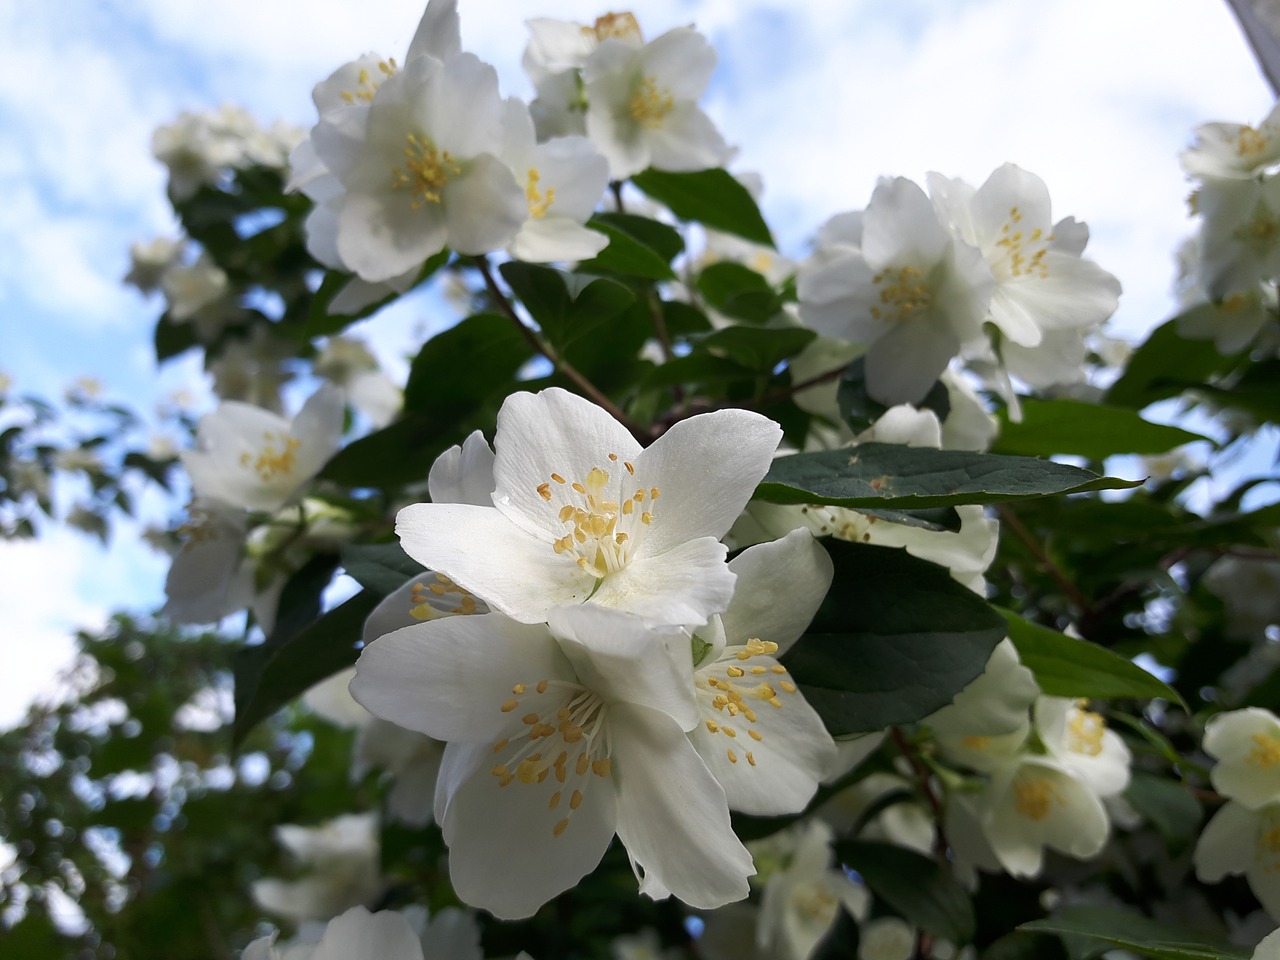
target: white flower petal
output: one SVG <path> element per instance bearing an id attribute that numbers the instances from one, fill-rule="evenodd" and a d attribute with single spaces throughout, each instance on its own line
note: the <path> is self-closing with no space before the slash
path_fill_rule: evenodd
<path id="1" fill-rule="evenodd" d="M 1227 875 L 1241 873 L 1251 864 L 1262 818 L 1261 814 L 1233 801 L 1229 801 L 1217 811 L 1206 825 L 1197 843 L 1193 858 L 1197 878 L 1206 883 L 1217 883 Z"/>
<path id="2" fill-rule="evenodd" d="M 455 444 L 439 456 L 432 465 L 428 479 L 428 492 L 434 503 L 460 503 L 492 507 L 494 453 L 481 432 L 477 429 L 469 435 L 461 446 Z"/>
<path id="3" fill-rule="evenodd" d="M 401 914 L 391 911 L 372 913 L 362 907 L 354 907 L 329 922 L 322 939 L 311 956 L 311 960 L 355 960 L 359 958 L 377 958 L 381 960 L 422 960 L 423 955 L 421 943 L 407 920 Z"/>
<path id="4" fill-rule="evenodd" d="M 611 709 L 610 728 L 618 789 L 617 832 L 634 861 L 645 872 L 640 891 L 653 895 L 650 874 L 659 885 L 689 905 L 707 910 L 747 897 L 749 890 L 747 878 L 755 873 L 750 854 L 733 833 L 724 793 L 678 726 L 666 715 L 631 705 L 618 705 Z"/>
<path id="5" fill-rule="evenodd" d="M 515 236 L 528 216 L 527 202 L 511 171 L 492 154 L 484 153 L 473 158 L 462 175 L 450 179 L 442 188 L 441 199 L 448 231 L 448 244 L 461 254 L 480 254 L 505 247 Z"/>
<path id="6" fill-rule="evenodd" d="M 639 556 L 630 561 L 622 570 L 605 578 L 591 602 L 640 615 L 651 625 L 697 626 L 706 622 L 713 613 L 725 609 L 733 596 L 735 577 L 724 562 L 728 549 L 716 539 L 706 537 L 678 544 L 659 556 Z"/>
<path id="7" fill-rule="evenodd" d="M 833 577 L 834 569 L 827 552 L 806 529 L 793 531 L 781 539 L 752 546 L 729 562 L 729 570 L 738 576 L 733 599 L 721 617 L 727 643 L 734 644 L 753 638 L 778 644 L 777 656 L 782 656 L 803 633 L 824 599 Z"/>

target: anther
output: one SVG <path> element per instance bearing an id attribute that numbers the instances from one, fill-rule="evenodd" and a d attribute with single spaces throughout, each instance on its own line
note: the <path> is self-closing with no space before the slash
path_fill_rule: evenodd
<path id="1" fill-rule="evenodd" d="M 518 705 L 518 700 L 512 699 L 503 703 L 501 707 L 501 712 L 508 713 L 514 710 Z"/>

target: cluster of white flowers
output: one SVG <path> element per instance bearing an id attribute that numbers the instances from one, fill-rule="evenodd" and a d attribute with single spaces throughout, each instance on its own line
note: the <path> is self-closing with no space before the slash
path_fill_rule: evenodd
<path id="1" fill-rule="evenodd" d="M 492 455 L 479 436 L 445 454 L 431 474 L 433 502 L 403 508 L 396 524 L 405 551 L 430 571 L 400 594 L 402 627 L 371 641 L 360 657 L 351 694 L 375 715 L 446 742 L 433 810 L 449 845 L 451 879 L 461 899 L 507 919 L 526 916 L 594 869 L 615 832 L 626 847 L 644 892 L 658 899 L 673 894 L 693 906 L 711 908 L 746 897 L 753 861 L 730 827 L 730 808 L 763 815 L 803 810 L 835 755 L 831 738 L 776 658 L 800 636 L 831 583 L 830 561 L 806 530 L 748 549 L 728 564 L 722 537 L 740 514 L 773 456 L 781 431 L 768 419 L 738 409 L 692 417 L 643 450 L 625 429 L 595 405 L 558 389 L 509 396 L 499 414 Z M 456 599 L 452 610 L 422 609 L 432 596 Z"/>
<path id="2" fill-rule="evenodd" d="M 307 223 L 308 249 L 324 265 L 356 275 L 330 309 L 351 310 L 412 286 L 424 261 L 447 247 L 472 256 L 504 248 L 515 258 L 534 262 L 571 261 L 594 257 L 608 242 L 604 235 L 585 227 L 610 178 L 620 180 L 645 168 L 696 170 L 717 166 L 729 156 L 722 138 L 695 104 L 708 82 L 716 57 L 704 38 L 691 29 L 677 29 L 645 44 L 631 14 L 603 17 L 592 27 L 551 20 L 530 21 L 532 37 L 523 63 L 540 93 L 532 109 L 517 98 L 501 98 L 495 69 L 461 48 L 456 0 L 431 0 L 402 63 L 370 53 L 339 68 L 313 91 L 319 121 L 291 157 L 291 185 L 317 202 Z"/>
<path id="3" fill-rule="evenodd" d="M 1273 354 L 1280 345 L 1280 327 L 1277 323 L 1276 283 L 1280 280 L 1280 104 L 1258 126 L 1214 121 L 1196 128 L 1194 143 L 1181 155 L 1182 167 L 1192 182 L 1191 211 L 1200 218 L 1198 234 L 1179 251 L 1180 270 L 1179 295 L 1186 312 L 1179 316 L 1178 331 L 1192 339 L 1211 339 L 1222 353 L 1236 353 L 1257 342 Z"/>
<path id="4" fill-rule="evenodd" d="M 199 422 L 196 448 L 180 454 L 194 490 L 182 549 L 173 560 L 166 582 L 166 614 L 177 623 L 209 623 L 252 605 L 259 624 L 269 631 L 274 619 L 274 605 L 286 571 L 281 567 L 259 572 L 259 565 L 247 556 L 250 521 L 255 514 L 276 515 L 298 498 L 306 484 L 338 448 L 343 428 L 343 402 L 340 390 L 326 385 L 313 394 L 293 420 L 245 403 L 227 400 Z M 279 516 L 279 527 L 302 532 L 333 508 L 314 500 L 309 512 L 304 502 Z M 270 522 L 257 528 L 259 553 L 273 554 L 272 538 L 280 535 Z M 267 574 L 266 586 L 259 573 Z"/>
<path id="5" fill-rule="evenodd" d="M 1268 710 L 1253 707 L 1214 715 L 1205 726 L 1203 750 L 1217 761 L 1211 772 L 1211 781 L 1216 791 L 1228 800 L 1208 822 L 1197 844 L 1194 857 L 1197 878 L 1208 883 L 1220 882 L 1228 874 L 1244 874 L 1255 896 L 1273 920 L 1280 922 L 1280 720 Z"/>
<path id="6" fill-rule="evenodd" d="M 255 166 L 284 169 L 290 152 L 302 138 L 303 130 L 278 121 L 265 129 L 244 109 L 230 105 L 224 105 L 216 109 L 204 112 L 183 112 L 173 123 L 156 128 L 152 142 L 152 153 L 169 169 L 169 191 L 174 200 L 181 202 L 193 196 L 201 186 L 220 184 L 228 169 Z"/>
<path id="7" fill-rule="evenodd" d="M 837 214 L 821 228 L 815 253 L 799 267 L 800 318 L 819 332 L 857 344 L 866 350 L 868 393 L 885 404 L 919 403 L 956 356 L 965 356 L 976 369 L 993 368 L 993 385 L 1011 395 L 1004 383 L 1005 371 L 1038 388 L 1081 378 L 1085 332 L 1112 315 L 1117 305 L 1121 285 L 1113 276 L 1081 256 L 1088 239 L 1088 227 L 1069 217 L 1053 223 L 1047 189 L 1040 177 L 1006 163 L 976 189 L 961 181 L 930 174 L 929 194 L 905 178 L 883 179 L 863 212 Z"/>
<path id="8" fill-rule="evenodd" d="M 233 309 L 227 298 L 229 283 L 226 273 L 203 251 L 198 252 L 186 238 L 158 237 L 149 242 L 133 244 L 131 250 L 131 267 L 124 280 L 146 295 L 159 290 L 164 296 L 169 317 L 176 322 L 189 322 L 194 325 L 197 339 L 204 344 L 214 341 L 222 331 Z"/>
<path id="9" fill-rule="evenodd" d="M 1021 664 L 1010 640 L 998 644 L 984 672 L 956 696 L 951 704 L 923 722 L 931 728 L 938 755 L 947 762 L 982 775 L 949 792 L 944 826 L 951 846 L 958 875 L 973 882 L 975 868 L 1007 872 L 1016 877 L 1034 877 L 1041 873 L 1046 846 L 1082 860 L 1099 854 L 1109 835 L 1111 819 L 1106 802 L 1119 797 L 1129 784 L 1131 755 L 1123 740 L 1106 726 L 1104 718 L 1081 701 L 1041 695 L 1032 673 Z"/>

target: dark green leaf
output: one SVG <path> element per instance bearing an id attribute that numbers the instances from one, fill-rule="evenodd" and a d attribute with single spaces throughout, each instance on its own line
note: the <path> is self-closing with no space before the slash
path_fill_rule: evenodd
<path id="1" fill-rule="evenodd" d="M 194 323 L 173 321 L 167 312 L 158 319 L 154 334 L 154 344 L 157 362 L 161 362 L 179 354 L 197 345 L 198 341 L 195 334 L 195 327 Z"/>
<path id="2" fill-rule="evenodd" d="M 1132 662 L 1105 648 L 1086 640 L 1074 638 L 1028 621 L 1009 611 L 1001 611 L 1008 624 L 1008 634 L 1017 649 L 1021 662 L 1033 672 L 1044 694 L 1051 696 L 1097 698 L 1133 697 L 1141 699 L 1162 698 L 1187 708 L 1180 695 L 1165 683 Z"/>
<path id="3" fill-rule="evenodd" d="M 381 596 L 386 596 L 403 586 L 408 580 L 423 573 L 423 566 L 406 555 L 398 542 L 373 544 L 347 544 L 342 551 L 342 566 L 347 573 L 369 591 Z"/>
<path id="4" fill-rule="evenodd" d="M 859 873 L 870 889 L 909 922 L 934 936 L 962 945 L 972 940 L 975 932 L 975 919 L 970 895 L 952 876 L 950 871 L 924 855 L 889 843 L 861 841 L 843 841 L 836 845 L 837 856 L 842 863 Z"/>
<path id="5" fill-rule="evenodd" d="M 265 646 L 273 646 L 303 629 L 318 618 L 321 612 L 323 591 L 331 581 L 339 559 L 334 553 L 315 554 L 297 571 L 288 578 L 280 594 L 275 622 L 271 635 L 265 642 Z"/>
<path id="6" fill-rule="evenodd" d="M 774 318 L 782 310 L 782 301 L 762 275 L 740 264 L 728 261 L 722 261 L 710 265 L 700 272 L 697 279 L 697 288 L 709 305 L 726 316 L 756 324 L 763 324 Z"/>
<path id="7" fill-rule="evenodd" d="M 256 725 L 314 685 L 356 661 L 358 654 L 356 644 L 360 638 L 365 620 L 382 597 L 366 589 L 328 612 L 301 631 L 271 647 L 265 645 L 246 648 L 237 655 L 235 666 L 235 716 L 233 740 L 238 745 Z"/>
<path id="8" fill-rule="evenodd" d="M 893 724 L 915 722 L 945 705 L 983 670 L 993 648 L 1005 635 L 1005 622 L 979 597 L 953 580 L 944 568 L 909 555 L 905 550 L 832 540 L 823 541 L 835 564 L 835 576 L 827 597 L 804 637 L 784 656 L 787 665 L 833 736 L 879 730 Z"/>
<path id="9" fill-rule="evenodd" d="M 753 242 L 772 247 L 774 242 L 767 225 L 749 191 L 731 175 L 722 169 L 713 169 L 689 173 L 679 173 L 649 169 L 632 177 L 633 183 L 649 196 L 670 209 L 678 218 L 698 222 L 711 228 L 736 235 Z"/>
<path id="10" fill-rule="evenodd" d="M 826 504 L 850 507 L 895 507 L 910 509 L 1003 502 L 1104 489 L 1126 489 L 1142 483 L 1099 476 L 1081 468 L 1028 457 L 1015 457 L 971 452 L 908 447 L 900 444 L 866 443 L 843 449 L 797 454 L 777 459 L 754 495 L 769 502 Z"/>
<path id="11" fill-rule="evenodd" d="M 1179 395 L 1187 388 L 1202 383 L 1213 374 L 1229 368 L 1235 358 L 1224 358 L 1215 348 L 1211 341 L 1185 339 L 1178 334 L 1176 318 L 1166 322 L 1154 330 L 1145 342 L 1134 351 L 1123 374 L 1108 390 L 1105 401 L 1110 405 L 1140 409 L 1156 401 Z M 1192 308 L 1191 312 L 1214 309 L 1208 303 Z"/>
<path id="12" fill-rule="evenodd" d="M 1175 855 L 1188 848 L 1199 835 L 1203 813 L 1199 802 L 1187 787 L 1168 779 L 1135 770 L 1124 794 L 1125 799 L 1159 831 Z"/>
<path id="13" fill-rule="evenodd" d="M 671 260 L 684 249 L 684 244 L 678 232 L 664 224 L 647 218 L 623 214 L 596 214 L 586 225 L 610 237 L 610 243 L 596 258 L 579 263 L 578 270 L 589 273 L 611 272 L 653 280 L 675 280 L 675 274 L 670 265 Z"/>
<path id="14" fill-rule="evenodd" d="M 993 448 L 994 453 L 1039 456 L 1058 454 L 1077 455 L 1097 461 L 1115 454 L 1151 454 L 1162 453 L 1182 444 L 1209 438 L 1176 427 L 1151 423 L 1143 419 L 1132 409 L 1106 406 L 1069 399 L 1040 400 L 1029 398 L 1022 401 L 1022 422 L 1010 423 L 1006 411 L 1002 414 L 1000 435 Z"/>
<path id="15" fill-rule="evenodd" d="M 1114 907 L 1096 906 L 1069 906 L 1053 917 L 1022 924 L 1020 930 L 1087 938 L 1161 960 L 1250 960 L 1251 950 L 1216 941 L 1197 931 L 1159 922 L 1136 913 Z"/>
<path id="16" fill-rule="evenodd" d="M 1207 386 L 1200 388 L 1219 405 L 1243 410 L 1261 421 L 1280 422 L 1280 360 L 1272 359 L 1251 364 L 1229 387 Z"/>
<path id="17" fill-rule="evenodd" d="M 758 373 L 768 373 L 783 360 L 795 355 L 816 338 L 814 331 L 801 328 L 758 328 L 742 326 L 735 326 L 720 330 L 700 342 L 699 349 L 718 355 L 722 355 Z"/>
<path id="18" fill-rule="evenodd" d="M 427 341 L 413 362 L 405 390 L 404 404 L 406 410 L 433 414 L 442 417 L 455 416 L 498 392 L 507 392 L 519 367 L 533 355 L 533 348 L 509 318 L 494 314 L 478 314 L 464 320 Z"/>
<path id="19" fill-rule="evenodd" d="M 551 267 L 517 261 L 511 261 L 501 265 L 499 269 L 504 279 L 538 325 L 545 330 L 549 323 L 555 330 L 562 326 L 572 304 L 572 300 L 564 274 Z"/>

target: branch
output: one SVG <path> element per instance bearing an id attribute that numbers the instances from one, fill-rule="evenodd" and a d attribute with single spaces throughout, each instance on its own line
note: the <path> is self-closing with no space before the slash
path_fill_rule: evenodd
<path id="1" fill-rule="evenodd" d="M 755 406 L 766 406 L 787 400 L 800 391 L 838 379 L 850 366 L 846 363 L 838 368 L 830 370 L 785 388 L 766 395 L 756 402 Z"/>
<path id="2" fill-rule="evenodd" d="M 933 790 L 928 769 L 924 765 L 900 728 L 892 725 L 888 730 L 897 748 L 907 760 L 916 776 L 919 787 L 929 806 L 936 824 L 936 838 L 934 848 L 935 857 L 945 858 L 949 845 L 943 826 L 943 811 L 941 803 Z"/>
<path id="3" fill-rule="evenodd" d="M 616 404 L 579 371 L 563 358 L 533 330 L 526 325 L 515 309 L 510 299 L 497 283 L 484 256 L 477 256 L 472 259 L 479 270 L 488 291 L 495 300 L 500 311 L 511 320 L 535 352 L 547 359 L 557 371 L 572 381 L 586 396 L 616 419 L 643 445 L 653 439 L 651 432 L 635 422 Z"/>
<path id="4" fill-rule="evenodd" d="M 1025 545 L 1067 596 L 1085 616 L 1092 616 L 1091 605 L 1079 589 L 1058 566 L 1007 504 L 999 504 L 996 508 L 1002 521 Z"/>

